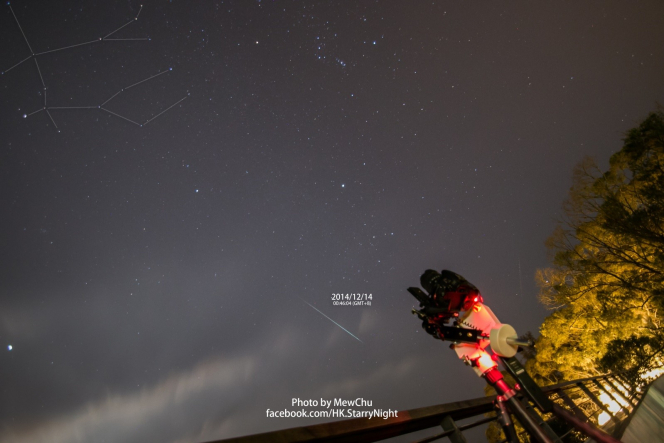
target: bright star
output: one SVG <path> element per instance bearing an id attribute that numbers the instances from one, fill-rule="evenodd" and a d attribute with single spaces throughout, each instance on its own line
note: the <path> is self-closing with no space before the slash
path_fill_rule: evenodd
<path id="1" fill-rule="evenodd" d="M 10 351 L 14 348 L 13 347 L 12 345 L 8 345 L 7 347 L 8 351 Z"/>

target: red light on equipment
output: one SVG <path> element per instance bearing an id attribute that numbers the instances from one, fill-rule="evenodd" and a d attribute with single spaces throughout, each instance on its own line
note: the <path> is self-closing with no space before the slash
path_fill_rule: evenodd
<path id="1" fill-rule="evenodd" d="M 481 370 L 482 374 L 492 368 L 497 366 L 496 362 L 494 361 L 488 353 L 483 351 L 480 356 L 476 361 L 477 367 Z"/>

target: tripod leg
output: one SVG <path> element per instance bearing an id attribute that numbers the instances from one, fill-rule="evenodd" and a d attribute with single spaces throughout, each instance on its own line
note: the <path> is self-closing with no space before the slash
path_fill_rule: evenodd
<path id="1" fill-rule="evenodd" d="M 540 428 L 535 420 L 518 400 L 515 392 L 504 380 L 502 375 L 498 369 L 494 367 L 483 374 L 489 384 L 495 388 L 497 392 L 507 400 L 510 409 L 532 438 L 533 437 L 538 443 L 553 443 L 549 436 Z"/>
<path id="2" fill-rule="evenodd" d="M 513 443 L 521 443 L 516 433 L 515 428 L 510 416 L 509 412 L 504 404 L 506 400 L 503 396 L 499 395 L 496 400 L 495 404 L 499 411 L 499 421 L 508 442 Z"/>

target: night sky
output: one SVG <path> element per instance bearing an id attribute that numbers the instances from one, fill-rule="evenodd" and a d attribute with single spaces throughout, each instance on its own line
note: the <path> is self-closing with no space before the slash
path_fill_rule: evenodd
<path id="1" fill-rule="evenodd" d="M 205 441 L 332 420 L 266 418 L 266 410 L 292 409 L 291 399 L 366 398 L 375 408 L 403 410 L 483 396 L 484 383 L 443 344 L 427 335 L 410 311 L 417 304 L 407 291 L 427 268 L 454 270 L 480 288 L 485 300 L 503 322 L 536 334 L 547 312 L 537 301 L 534 272 L 549 263 L 544 242 L 552 231 L 571 183 L 572 167 L 588 154 L 605 167 L 624 134 L 664 101 L 664 5 L 660 0 L 632 2 L 248 1 L 145 0 L 141 11 L 139 1 L 14 1 L 0 6 L 0 71 L 0 200 L 0 442 L 168 442 Z M 332 306 L 333 293 L 372 293 L 372 306 Z M 165 73 L 123 92 L 99 109 L 114 93 L 161 72 Z M 83 42 L 74 48 L 30 56 Z M 46 107 L 92 107 L 39 111 Z M 127 23 L 107 41 L 97 41 Z M 186 97 L 147 125 L 142 124 Z"/>

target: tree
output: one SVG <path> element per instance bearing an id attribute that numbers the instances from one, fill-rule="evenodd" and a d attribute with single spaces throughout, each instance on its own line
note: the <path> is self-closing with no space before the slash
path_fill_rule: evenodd
<path id="1" fill-rule="evenodd" d="M 540 299 L 547 306 L 555 310 L 543 323 L 537 346 L 537 354 L 527 362 L 527 367 L 537 380 L 546 384 L 595 375 L 602 372 L 629 370 L 634 376 L 662 363 L 664 348 L 664 113 L 660 110 L 650 114 L 641 124 L 626 134 L 623 148 L 611 157 L 608 171 L 601 172 L 591 159 L 585 158 L 575 169 L 569 197 L 563 208 L 564 218 L 546 243 L 553 256 L 553 267 L 537 271 L 536 277 L 540 290 Z"/>

